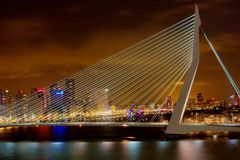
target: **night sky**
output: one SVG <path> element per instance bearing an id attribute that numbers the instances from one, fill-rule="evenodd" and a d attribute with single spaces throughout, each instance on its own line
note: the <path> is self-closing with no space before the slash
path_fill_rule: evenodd
<path id="1" fill-rule="evenodd" d="M 89 0 L 82 1 L 66 0 L 2 0 L 0 6 L 0 86 L 10 89 L 14 91 L 22 89 L 28 91 L 34 87 L 43 87 L 74 73 L 137 42 L 193 14 L 194 10 L 194 0 L 169 0 L 165 1 L 159 0 Z M 240 85 L 240 24 L 239 20 L 240 14 L 239 10 L 240 6 L 239 0 L 202 0 L 198 2 L 203 27 L 239 87 Z M 224 98 L 234 93 L 231 87 L 218 63 L 215 59 L 202 35 L 201 36 L 201 56 L 200 65 L 191 95 L 193 96 L 198 92 L 202 92 L 206 97 L 215 96 L 219 98 Z"/>

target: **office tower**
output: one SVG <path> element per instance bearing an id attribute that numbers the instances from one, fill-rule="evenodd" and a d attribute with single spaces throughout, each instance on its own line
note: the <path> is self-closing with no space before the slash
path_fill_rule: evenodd
<path id="1" fill-rule="evenodd" d="M 67 113 L 69 113 L 72 106 L 73 108 L 75 104 L 76 106 L 75 91 L 75 80 L 73 79 L 65 79 L 65 87 L 64 98 L 65 108 Z"/>

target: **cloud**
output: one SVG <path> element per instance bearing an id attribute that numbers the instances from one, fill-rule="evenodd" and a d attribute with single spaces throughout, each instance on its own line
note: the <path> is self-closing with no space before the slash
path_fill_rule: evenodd
<path id="1" fill-rule="evenodd" d="M 240 38 L 240 33 L 235 34 L 233 33 L 227 32 L 229 33 L 224 32 L 226 33 L 218 33 L 220 34 L 214 37 L 215 40 L 218 44 L 218 46 L 221 46 L 221 50 L 226 51 L 230 53 L 237 53 L 238 51 L 238 54 L 240 50 L 238 46 L 240 45 L 239 36 Z"/>
<path id="2" fill-rule="evenodd" d="M 66 8 L 65 8 L 67 12 L 71 13 L 76 14 L 82 11 L 83 9 L 82 5 L 67 5 Z"/>
<path id="3" fill-rule="evenodd" d="M 0 79 L 17 79 L 21 78 L 25 77 L 24 78 L 36 77 L 40 77 L 44 74 L 40 73 L 24 72 L 25 71 L 12 72 L 0 71 Z"/>
<path id="4" fill-rule="evenodd" d="M 6 52 L 1 52 L 0 55 L 4 54 L 5 53 L 6 55 L 9 48 L 18 49 L 25 47 L 31 46 L 32 47 L 38 48 L 50 38 L 48 33 L 47 35 L 48 27 L 47 23 L 42 20 L 38 19 L 12 19 L 10 20 L 6 20 L 1 22 L 1 28 L 0 33 L 1 37 L 0 42 L 1 40 L 0 47 L 0 51 L 4 51 Z M 10 52 L 10 54 L 14 54 L 14 52 Z"/>
<path id="5" fill-rule="evenodd" d="M 6 79 L 10 79 L 27 78 L 38 78 L 44 76 L 50 76 L 57 75 L 57 77 L 61 76 L 65 76 L 69 74 L 70 73 L 74 73 L 81 70 L 81 69 L 85 68 L 85 66 L 77 65 L 63 65 L 60 64 L 56 65 L 52 65 L 36 66 L 32 68 L 28 71 L 21 70 L 17 71 L 13 71 L 9 72 L 2 70 L 0 70 L 0 79 L 2 78 Z"/>

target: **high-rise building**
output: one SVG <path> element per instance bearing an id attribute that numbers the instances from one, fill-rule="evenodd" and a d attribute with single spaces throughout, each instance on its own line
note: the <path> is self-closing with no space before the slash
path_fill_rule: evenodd
<path id="1" fill-rule="evenodd" d="M 26 94 L 21 90 L 19 91 L 17 91 L 15 95 L 14 110 L 16 117 L 21 118 L 23 117 L 24 113 L 24 107 Z"/>
<path id="2" fill-rule="evenodd" d="M 239 106 L 240 104 L 240 98 L 236 92 L 235 95 L 233 97 L 233 105 L 235 106 Z"/>
<path id="3" fill-rule="evenodd" d="M 37 92 L 38 98 L 40 98 L 42 101 L 42 107 L 40 105 L 40 108 L 42 108 L 42 111 L 44 114 L 46 112 L 47 106 L 47 97 L 45 88 L 35 88 L 36 94 Z M 39 110 L 41 111 L 41 109 Z"/>
<path id="4" fill-rule="evenodd" d="M 14 100 L 12 96 L 11 95 L 9 90 L 4 90 L 3 93 L 3 97 L 2 101 L 3 105 L 6 105 L 7 106 L 13 103 Z"/>
<path id="5" fill-rule="evenodd" d="M 75 80 L 73 79 L 65 79 L 65 87 L 64 100 L 66 111 L 68 114 L 70 110 L 70 107 L 72 107 L 76 104 L 75 93 Z"/>
<path id="6" fill-rule="evenodd" d="M 210 98 L 206 100 L 206 104 L 208 105 L 215 106 L 220 106 L 221 104 L 221 102 L 215 98 Z"/>
<path id="7" fill-rule="evenodd" d="M 28 100 L 28 115 L 32 116 L 36 116 L 34 115 L 38 114 L 39 111 L 38 110 L 39 101 L 40 101 L 37 93 L 35 88 L 32 88 L 30 92 L 30 94 Z"/>
<path id="8" fill-rule="evenodd" d="M 3 105 L 3 98 L 4 94 L 3 90 L 0 89 L 0 105 Z"/>
<path id="9" fill-rule="evenodd" d="M 108 98 L 109 90 L 107 89 L 93 89 L 92 94 L 93 92 L 92 96 L 93 94 L 93 104 L 97 111 L 106 111 L 110 110 L 110 108 Z"/>
<path id="10" fill-rule="evenodd" d="M 167 99 L 166 104 L 168 108 L 170 108 L 174 106 L 174 101 L 172 97 L 170 96 L 168 96 Z"/>
<path id="11" fill-rule="evenodd" d="M 3 102 L 4 92 L 1 88 L 0 91 L 0 115 L 2 116 L 6 116 L 7 110 L 6 111 L 7 106 L 3 105 Z"/>
<path id="12" fill-rule="evenodd" d="M 83 108 L 81 109 L 79 110 L 82 110 L 84 113 L 89 111 L 89 107 L 93 107 L 94 106 L 93 101 L 93 94 L 92 96 L 91 92 L 87 91 L 89 92 L 87 92 L 83 95 L 82 100 L 81 98 L 78 104 L 79 105 Z"/>
<path id="13" fill-rule="evenodd" d="M 203 97 L 202 93 L 198 93 L 197 96 L 197 103 L 202 104 L 203 102 Z"/>
<path id="14" fill-rule="evenodd" d="M 14 100 L 14 99 L 11 94 L 9 90 L 5 89 L 7 90 L 3 90 L 3 94 L 2 101 L 3 106 L 5 106 L 8 114 L 12 114 L 12 113 L 14 110 L 14 108 L 12 104 L 13 104 Z"/>
<path id="15" fill-rule="evenodd" d="M 195 104 L 196 102 L 195 98 L 189 98 L 188 101 L 188 105 L 191 106 Z"/>
<path id="16" fill-rule="evenodd" d="M 51 85 L 50 88 L 50 94 L 49 92 L 50 98 L 50 107 L 47 108 L 47 112 L 50 113 L 65 113 L 66 111 L 64 107 L 65 103 L 64 102 L 64 92 L 56 82 L 55 84 Z"/>

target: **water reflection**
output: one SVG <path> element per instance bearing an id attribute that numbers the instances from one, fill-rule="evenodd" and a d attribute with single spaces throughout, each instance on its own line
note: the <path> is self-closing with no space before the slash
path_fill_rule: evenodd
<path id="1" fill-rule="evenodd" d="M 158 149 L 161 150 L 167 150 L 170 145 L 170 142 L 166 141 L 159 141 L 161 142 L 157 142 Z"/>
<path id="2" fill-rule="evenodd" d="M 113 142 L 101 142 L 100 145 L 100 147 L 103 152 L 107 152 L 110 151 L 110 150 L 113 146 L 114 145 Z"/>
<path id="3" fill-rule="evenodd" d="M 220 139 L 220 138 L 215 141 L 213 139 L 203 140 L 188 140 L 166 141 L 97 141 L 87 141 L 81 142 L 77 141 L 63 142 L 0 142 L 0 159 L 22 159 L 26 160 L 31 159 L 90 159 L 147 159 L 179 160 L 188 160 L 223 159 L 238 159 L 240 155 L 239 151 L 240 147 L 240 140 L 236 139 Z"/>
<path id="4" fill-rule="evenodd" d="M 66 132 L 67 131 L 66 126 L 53 126 L 52 128 L 54 137 L 58 138 L 63 137 L 65 136 Z"/>
<path id="5" fill-rule="evenodd" d="M 196 140 L 192 141 L 180 141 L 178 144 L 178 150 L 177 148 L 179 157 L 182 160 L 186 160 L 187 158 L 196 157 L 199 159 L 207 159 L 204 156 L 203 151 L 204 147 L 203 142 L 204 144 L 204 140 Z"/>
<path id="6" fill-rule="evenodd" d="M 144 142 L 136 141 L 129 141 L 127 146 L 128 148 L 127 147 L 128 152 L 128 156 L 132 159 L 139 159 L 140 153 L 141 153 L 140 150 L 142 147 L 142 143 Z"/>

